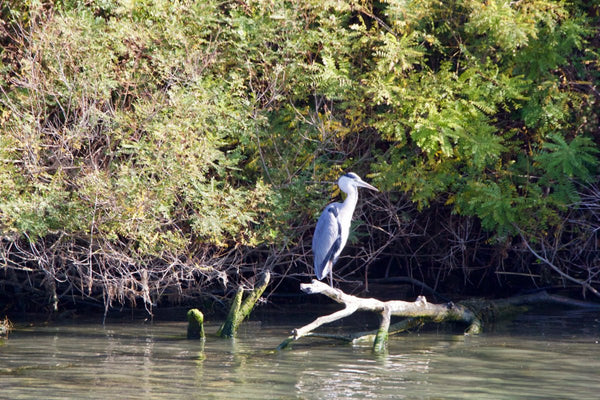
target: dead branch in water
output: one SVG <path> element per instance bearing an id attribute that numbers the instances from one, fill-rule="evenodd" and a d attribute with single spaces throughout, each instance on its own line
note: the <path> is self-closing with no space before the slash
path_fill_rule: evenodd
<path id="1" fill-rule="evenodd" d="M 286 347 L 292 342 L 310 334 L 315 329 L 323 325 L 351 315 L 357 311 L 371 311 L 381 314 L 381 321 L 379 329 L 375 334 L 374 349 L 379 350 L 385 346 L 389 333 L 391 316 L 398 316 L 424 318 L 430 318 L 437 321 L 463 321 L 472 325 L 476 319 L 475 314 L 465 307 L 451 303 L 443 304 L 428 303 L 424 296 L 419 296 L 415 302 L 410 302 L 395 300 L 385 302 L 372 298 L 361 298 L 347 294 L 340 290 L 331 287 L 319 281 L 314 280 L 309 284 L 301 284 L 301 290 L 310 294 L 322 294 L 327 296 L 339 303 L 343 303 L 345 308 L 332 314 L 320 317 L 306 326 L 296 329 L 292 333 L 278 348 L 281 349 Z"/>
<path id="2" fill-rule="evenodd" d="M 469 325 L 464 334 L 479 334 L 483 328 L 483 323 L 498 320 L 509 315 L 526 311 L 528 304 L 549 303 L 588 308 L 600 308 L 597 304 L 583 302 L 549 294 L 544 291 L 532 294 L 496 300 L 475 299 L 455 304 L 451 302 L 444 304 L 437 304 L 429 303 L 424 296 L 420 296 L 413 302 L 394 300 L 385 302 L 372 298 L 361 298 L 347 294 L 342 291 L 314 279 L 310 284 L 301 284 L 301 290 L 309 294 L 322 294 L 345 306 L 345 308 L 329 315 L 319 317 L 309 324 L 293 330 L 291 335 L 278 346 L 280 350 L 286 348 L 294 341 L 307 336 L 332 338 L 345 341 L 352 341 L 374 335 L 373 350 L 378 351 L 383 350 L 387 342 L 389 334 L 397 333 L 422 324 L 424 319 L 431 320 L 437 323 L 455 321 L 461 321 Z M 374 331 L 342 335 L 321 334 L 312 332 L 321 326 L 351 315 L 357 311 L 371 311 L 380 314 L 381 318 L 379 329 Z M 397 324 L 390 325 L 391 316 L 408 317 Z"/>

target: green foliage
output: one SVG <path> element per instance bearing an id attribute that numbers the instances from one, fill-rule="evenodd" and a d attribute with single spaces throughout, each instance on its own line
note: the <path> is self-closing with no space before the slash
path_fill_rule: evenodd
<path id="1" fill-rule="evenodd" d="M 551 140 L 543 144 L 540 152 L 533 158 L 543 172 L 543 176 L 539 183 L 553 190 L 550 200 L 554 200 L 559 204 L 564 205 L 579 201 L 579 196 L 574 184 L 575 180 L 588 184 L 598 173 L 598 167 L 599 163 L 597 155 L 600 151 L 589 137 L 577 136 L 568 143 L 559 134 L 549 135 Z"/>
<path id="2" fill-rule="evenodd" d="M 588 181 L 597 171 L 597 167 L 599 163 L 597 156 L 599 150 L 592 140 L 588 137 L 577 136 L 568 144 L 564 138 L 556 134 L 550 136 L 551 141 L 543 144 L 542 148 L 545 152 L 538 154 L 535 158 L 545 172 L 546 176 L 551 179 L 573 178 L 577 178 L 583 181 Z"/>
<path id="3" fill-rule="evenodd" d="M 597 93 L 594 88 L 599 74 L 597 2 L 439 0 L 395 1 L 174 1 L 65 0 L 53 3 L 9 2 L 3 6 L 0 118 L 0 224 L 4 236 L 37 240 L 59 233 L 84 243 L 92 236 L 100 249 L 118 247 L 131 259 L 186 257 L 203 248 L 226 249 L 297 243 L 333 191 L 321 182 L 333 182 L 342 171 L 353 170 L 371 177 L 382 190 L 407 192 L 422 213 L 435 206 L 478 219 L 490 235 L 509 236 L 519 228 L 535 235 L 556 224 L 565 208 L 577 199 L 576 183 L 595 181 L 598 173 Z"/>
<path id="4" fill-rule="evenodd" d="M 516 192 L 515 188 L 510 186 L 501 186 L 494 182 L 488 182 L 484 183 L 476 182 L 470 182 L 467 188 L 460 194 L 460 198 L 457 202 L 460 208 L 460 212 L 469 215 L 475 215 L 479 217 L 484 228 L 491 231 L 495 231 L 501 235 L 505 234 L 511 229 L 513 225 L 519 222 L 519 214 L 522 208 L 521 206 L 524 200 Z"/>
<path id="5" fill-rule="evenodd" d="M 588 118 L 578 113 L 578 107 L 595 102 L 592 96 L 572 89 L 566 81 L 595 72 L 580 51 L 594 30 L 591 19 L 580 10 L 562 3 L 543 1 L 515 2 L 499 1 L 403 2 L 402 13 L 395 14 L 399 21 L 387 20 L 387 26 L 394 29 L 393 34 L 423 38 L 421 47 L 422 59 L 413 61 L 414 68 L 406 72 L 378 69 L 375 79 L 370 80 L 372 98 L 383 111 L 376 114 L 374 124 L 386 139 L 396 143 L 373 166 L 383 187 L 408 190 L 421 209 L 439 200 L 453 207 L 453 213 L 478 216 L 484 228 L 501 236 L 515 232 L 515 226 L 535 231 L 555 222 L 558 210 L 578 199 L 572 180 L 588 181 L 596 176 L 598 144 L 578 130 L 577 125 Z M 433 15 L 445 15 L 444 22 L 435 21 Z M 389 2 L 388 11 L 398 7 L 395 2 Z M 568 145 L 564 136 L 575 137 Z M 532 216 L 543 219 L 534 224 Z"/>
<path id="6" fill-rule="evenodd" d="M 259 232 L 248 230 L 268 203 L 269 188 L 258 178 L 247 180 L 240 172 L 246 160 L 243 145 L 254 132 L 253 112 L 240 79 L 217 80 L 223 69 L 210 52 L 212 28 L 223 22 L 215 19 L 216 3 L 189 4 L 185 3 L 159 2 L 153 5 L 102 2 L 85 7 L 78 2 L 66 5 L 47 15 L 33 9 L 28 12 L 43 29 L 35 30 L 21 42 L 23 55 L 13 73 L 21 79 L 4 101 L 3 156 L 8 162 L 2 170 L 7 185 L 3 185 L 2 224 L 6 229 L 38 238 L 56 230 L 86 236 L 93 228 L 97 237 L 130 242 L 139 256 L 181 251 L 195 241 L 222 246 L 235 243 L 252 244 L 264 239 Z M 27 172 L 22 176 L 19 166 Z"/>

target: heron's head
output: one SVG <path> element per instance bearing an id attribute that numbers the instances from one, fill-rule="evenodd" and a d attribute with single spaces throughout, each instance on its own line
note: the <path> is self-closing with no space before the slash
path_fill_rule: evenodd
<path id="1" fill-rule="evenodd" d="M 338 181 L 338 185 L 342 191 L 346 193 L 350 193 L 351 191 L 355 190 L 359 187 L 363 187 L 371 190 L 378 191 L 378 189 L 371 185 L 365 182 L 356 174 L 352 172 L 350 172 L 341 176 Z"/>

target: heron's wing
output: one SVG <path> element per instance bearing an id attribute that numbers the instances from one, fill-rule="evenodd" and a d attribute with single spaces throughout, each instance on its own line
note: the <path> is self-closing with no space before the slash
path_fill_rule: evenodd
<path id="1" fill-rule="evenodd" d="M 341 244 L 341 227 L 337 219 L 338 215 L 338 211 L 335 204 L 331 204 L 324 210 L 318 220 L 313 238 L 312 245 L 314 260 L 314 268 L 316 276 L 319 280 L 326 276 L 328 272 L 328 267 L 330 268 L 336 253 L 339 249 Z"/>

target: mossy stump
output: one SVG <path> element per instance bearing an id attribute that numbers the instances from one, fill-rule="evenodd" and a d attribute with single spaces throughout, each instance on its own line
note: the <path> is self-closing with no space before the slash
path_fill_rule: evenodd
<path id="1" fill-rule="evenodd" d="M 205 338 L 204 328 L 203 326 L 204 318 L 203 314 L 200 310 L 196 309 L 190 309 L 187 313 L 188 324 L 187 335 L 187 339 L 197 339 L 204 340 Z"/>
<path id="2" fill-rule="evenodd" d="M 242 321 L 247 318 L 253 309 L 255 304 L 262 295 L 269 283 L 270 279 L 270 273 L 266 271 L 261 274 L 259 281 L 255 284 L 254 288 L 242 303 L 243 293 L 243 288 L 239 287 L 233 300 L 227 319 L 219 329 L 217 333 L 220 337 L 226 338 L 230 338 L 235 336 L 238 328 Z"/>

